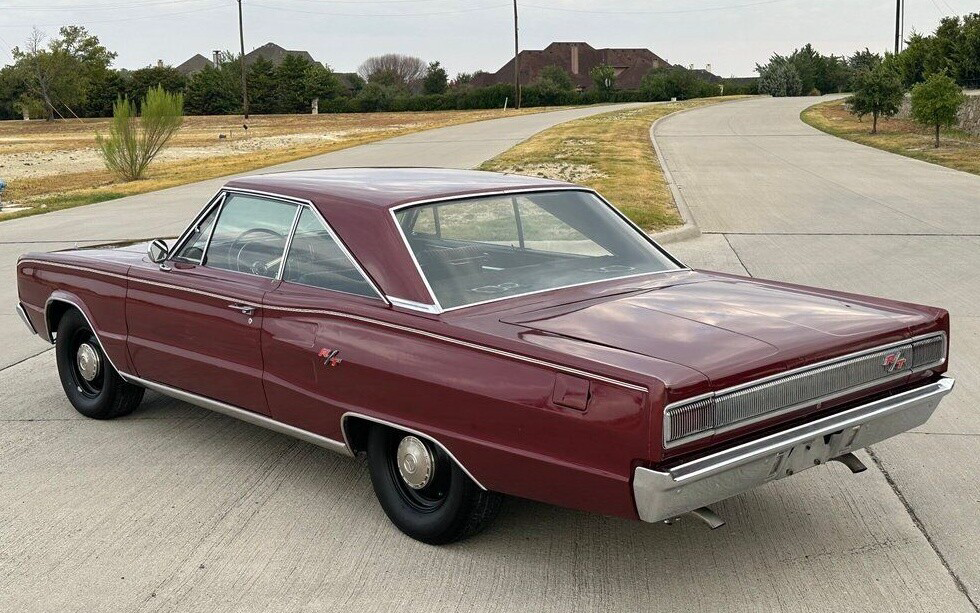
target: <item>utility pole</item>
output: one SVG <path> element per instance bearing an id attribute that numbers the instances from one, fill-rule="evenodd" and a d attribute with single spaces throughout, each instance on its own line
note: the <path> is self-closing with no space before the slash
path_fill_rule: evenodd
<path id="1" fill-rule="evenodd" d="M 243 29 L 242 4 L 242 0 L 238 0 L 238 9 L 240 40 L 240 62 L 244 120 L 243 129 L 248 130 L 247 121 L 249 117 L 249 113 L 246 78 L 246 72 Z"/>
<path id="2" fill-rule="evenodd" d="M 514 22 L 514 65 L 515 109 L 520 109 L 521 103 L 519 53 L 518 22 L 518 11 L 517 0 L 513 0 Z"/>
<path id="3" fill-rule="evenodd" d="M 902 6 L 903 0 L 896 0 L 895 36 L 895 40 L 894 44 L 895 50 L 895 56 L 900 52 L 901 30 L 901 26 Z"/>

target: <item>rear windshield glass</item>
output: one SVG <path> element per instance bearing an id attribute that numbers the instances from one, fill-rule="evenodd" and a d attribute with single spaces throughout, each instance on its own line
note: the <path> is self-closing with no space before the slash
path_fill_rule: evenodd
<path id="1" fill-rule="evenodd" d="M 581 191 L 557 191 L 495 196 L 421 205 L 396 211 L 396 217 L 425 277 L 443 308 L 450 308 L 567 286 L 656 272 L 678 268 L 671 260 L 594 194 Z"/>

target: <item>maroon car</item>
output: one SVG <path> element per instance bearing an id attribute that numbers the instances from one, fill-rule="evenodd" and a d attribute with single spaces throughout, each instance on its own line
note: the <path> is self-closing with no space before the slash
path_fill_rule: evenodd
<path id="1" fill-rule="evenodd" d="M 722 522 L 705 505 L 828 461 L 839 460 L 855 471 L 864 469 L 853 451 L 923 424 L 954 385 L 946 372 L 949 318 L 943 309 L 686 268 L 591 189 L 560 182 L 491 173 L 429 169 L 344 169 L 262 175 L 230 181 L 205 207 L 176 241 L 24 255 L 17 265 L 20 313 L 29 328 L 55 344 L 60 377 L 71 404 L 85 416 L 101 419 L 125 415 L 137 408 L 146 388 L 344 453 L 366 457 L 373 486 L 384 511 L 405 534 L 429 543 L 446 543 L 475 533 L 496 515 L 502 493 L 603 514 L 656 522 L 693 512 L 714 527 Z"/>

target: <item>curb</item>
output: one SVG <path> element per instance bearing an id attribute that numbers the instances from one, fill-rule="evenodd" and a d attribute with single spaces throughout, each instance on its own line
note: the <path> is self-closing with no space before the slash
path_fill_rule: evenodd
<path id="1" fill-rule="evenodd" d="M 652 123 L 649 132 L 651 142 L 670 192 L 683 223 L 681 227 L 654 233 L 648 235 L 659 244 L 668 244 L 696 238 L 702 234 L 692 215 L 688 206 L 668 167 L 664 156 L 655 137 L 655 130 L 660 122 L 669 118 L 706 107 L 698 107 L 679 110 L 659 118 Z M 736 103 L 744 100 L 757 98 L 761 96 L 749 96 L 721 102 L 719 105 Z"/>
<path id="2" fill-rule="evenodd" d="M 659 123 L 666 119 L 695 109 L 683 109 L 659 118 L 652 123 L 649 131 L 650 139 L 664 177 L 673 199 L 676 208 L 683 222 L 681 227 L 649 234 L 657 243 L 664 244 L 674 243 L 699 237 L 701 233 L 700 229 L 695 222 L 687 204 L 671 173 L 661 149 L 655 137 L 655 131 Z"/>

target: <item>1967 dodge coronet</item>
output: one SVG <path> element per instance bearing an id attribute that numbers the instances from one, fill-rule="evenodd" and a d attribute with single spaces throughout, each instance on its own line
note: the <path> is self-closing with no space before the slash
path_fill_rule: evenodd
<path id="1" fill-rule="evenodd" d="M 692 513 L 714 527 L 722 522 L 706 505 L 835 459 L 856 472 L 865 468 L 852 452 L 925 423 L 954 382 L 946 377 L 949 319 L 943 309 L 692 269 L 672 257 L 592 190 L 562 182 L 479 172 L 430 169 L 342 169 L 264 175 L 232 180 L 210 201 L 172 246 L 164 242 L 23 255 L 17 266 L 20 314 L 30 329 L 55 344 L 59 376 L 71 405 L 88 417 L 103 419 L 129 414 L 149 389 L 350 455 L 365 455 L 380 506 L 399 529 L 426 543 L 446 543 L 473 534 L 493 519 L 503 493 L 597 513 L 656 522 Z"/>

